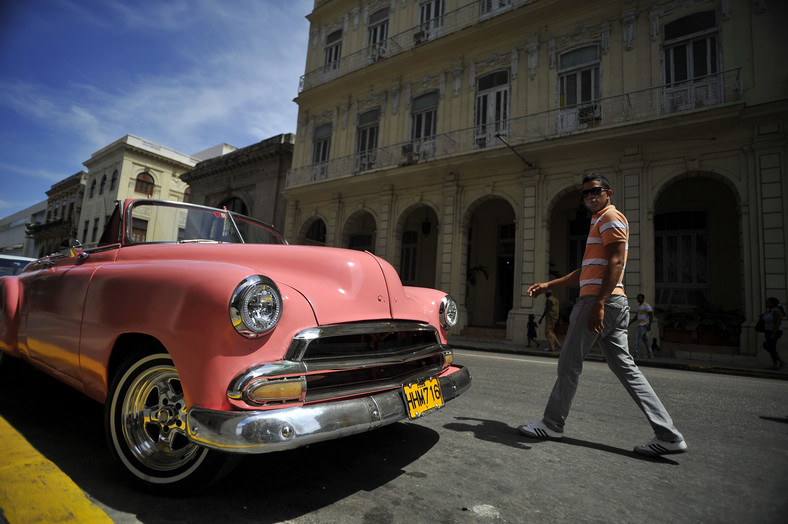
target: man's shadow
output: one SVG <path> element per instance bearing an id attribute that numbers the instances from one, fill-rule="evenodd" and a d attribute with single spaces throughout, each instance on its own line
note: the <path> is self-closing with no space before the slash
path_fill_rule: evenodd
<path id="1" fill-rule="evenodd" d="M 470 432 L 478 439 L 493 443 L 526 450 L 533 449 L 529 443 L 538 444 L 546 441 L 541 439 L 531 438 L 520 434 L 516 427 L 497 421 L 467 417 L 454 417 L 458 421 L 466 421 L 479 422 L 476 424 L 456 422 L 443 425 L 447 429 L 460 432 Z M 565 437 L 560 439 L 553 439 L 552 441 L 559 444 L 578 446 L 619 455 L 630 458 L 674 465 L 679 465 L 679 463 L 661 456 L 653 457 L 638 454 L 631 450 L 625 450 L 600 443 Z"/>

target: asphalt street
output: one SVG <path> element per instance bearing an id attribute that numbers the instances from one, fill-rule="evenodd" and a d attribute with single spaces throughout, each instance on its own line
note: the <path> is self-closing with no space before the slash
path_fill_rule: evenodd
<path id="1" fill-rule="evenodd" d="M 110 461 L 102 430 L 102 406 L 21 363 L 0 382 L 0 414 L 37 450 L 67 475 L 116 523 L 290 522 L 299 523 L 348 522 L 692 522 L 783 523 L 788 510 L 785 494 L 788 487 L 788 381 L 660 368 L 643 369 L 688 441 L 689 453 L 657 459 L 639 458 L 631 448 L 652 438 L 648 423 L 603 362 L 587 362 L 563 441 L 538 441 L 519 436 L 516 426 L 540 418 L 555 376 L 557 359 L 537 356 L 458 350 L 456 361 L 471 368 L 474 384 L 466 394 L 417 422 L 399 423 L 373 432 L 286 452 L 246 457 L 233 474 L 218 485 L 193 496 L 173 499 L 142 491 L 127 482 Z"/>

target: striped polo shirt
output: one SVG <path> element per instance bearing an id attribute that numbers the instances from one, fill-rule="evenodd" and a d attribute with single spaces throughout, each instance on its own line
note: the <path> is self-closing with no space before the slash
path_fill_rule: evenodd
<path id="1" fill-rule="evenodd" d="M 628 223 L 625 216 L 611 204 L 602 209 L 592 217 L 591 225 L 583 258 L 580 276 L 580 295 L 597 295 L 600 289 L 608 262 L 605 256 L 605 245 L 618 242 L 625 242 L 625 248 L 624 263 L 625 265 L 628 251 Z M 622 268 L 621 277 L 612 294 L 624 295 L 623 279 L 624 273 Z"/>

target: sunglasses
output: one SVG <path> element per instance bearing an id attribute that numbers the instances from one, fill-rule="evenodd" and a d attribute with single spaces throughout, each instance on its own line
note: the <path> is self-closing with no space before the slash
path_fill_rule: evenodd
<path id="1" fill-rule="evenodd" d="M 602 186 L 597 186 L 595 187 L 581 190 L 581 194 L 585 199 L 588 195 L 592 195 L 596 196 L 601 195 L 603 191 L 608 191 L 609 188 Z"/>

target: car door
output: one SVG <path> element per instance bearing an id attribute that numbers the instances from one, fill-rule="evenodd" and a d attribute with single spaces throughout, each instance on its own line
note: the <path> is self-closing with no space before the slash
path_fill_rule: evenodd
<path id="1" fill-rule="evenodd" d="M 117 254 L 117 249 L 92 252 L 85 257 L 84 253 L 66 249 L 66 255 L 56 255 L 38 262 L 40 268 L 24 285 L 23 306 L 26 313 L 20 326 L 20 341 L 30 358 L 58 373 L 64 374 L 74 379 L 79 379 L 79 352 L 82 318 L 85 297 L 94 273 L 100 266 L 114 260 Z"/>

